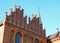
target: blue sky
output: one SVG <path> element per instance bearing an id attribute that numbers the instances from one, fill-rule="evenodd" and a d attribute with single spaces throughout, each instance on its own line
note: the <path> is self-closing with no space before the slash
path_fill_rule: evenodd
<path id="1" fill-rule="evenodd" d="M 0 0 L 0 21 L 3 20 L 4 16 L 4 12 L 6 12 L 7 11 L 8 13 L 11 7 L 14 11 L 14 5 L 16 4 L 18 7 L 20 5 L 22 10 L 23 7 L 24 9 L 24 15 L 27 15 L 29 17 L 30 16 L 31 18 L 32 14 L 37 14 L 38 16 L 38 9 L 40 6 L 40 14 L 43 25 L 43 28 L 47 29 L 46 30 L 46 32 L 47 36 L 57 32 L 57 29 L 55 28 L 59 28 L 60 30 L 60 0 Z"/>

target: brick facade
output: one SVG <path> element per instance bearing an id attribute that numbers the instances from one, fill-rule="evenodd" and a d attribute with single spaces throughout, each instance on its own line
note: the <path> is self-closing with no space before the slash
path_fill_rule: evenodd
<path id="1" fill-rule="evenodd" d="M 6 20 L 5 20 L 5 23 L 3 24 L 4 25 L 3 43 L 16 43 L 15 41 L 17 40 L 15 40 L 16 39 L 16 33 L 19 33 L 21 35 L 21 40 L 20 41 L 21 43 L 36 43 L 35 40 L 38 40 L 39 41 L 39 43 L 47 43 L 46 34 L 45 30 L 43 29 L 42 24 L 40 19 L 41 19 L 40 16 L 39 17 L 34 16 L 32 17 L 32 20 L 30 20 L 30 16 L 28 20 L 29 23 L 27 24 L 27 16 L 23 17 L 23 14 L 24 14 L 24 9 L 20 9 L 20 6 L 17 8 L 16 5 L 14 6 L 14 11 L 12 11 L 12 8 L 10 9 L 10 15 L 9 16 L 7 15 L 8 13 L 6 12 Z M 40 15 L 40 14 L 39 15 Z"/>

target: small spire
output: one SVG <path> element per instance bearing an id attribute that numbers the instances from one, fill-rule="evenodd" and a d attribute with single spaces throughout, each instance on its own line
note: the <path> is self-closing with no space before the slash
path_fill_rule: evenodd
<path id="1" fill-rule="evenodd" d="M 10 15 L 12 11 L 12 8 L 10 8 Z"/>
<path id="2" fill-rule="evenodd" d="M 40 6 L 38 9 L 38 12 L 39 24 L 42 24 L 40 13 Z"/>
<path id="3" fill-rule="evenodd" d="M 30 23 L 30 16 L 29 18 L 29 25 Z"/>
<path id="4" fill-rule="evenodd" d="M 45 33 L 46 31 L 46 29 L 44 28 Z"/>
<path id="5" fill-rule="evenodd" d="M 20 9 L 20 6 L 18 6 L 18 9 Z"/>
<path id="6" fill-rule="evenodd" d="M 57 27 L 57 31 L 58 31 L 56 36 L 59 36 L 59 29 Z"/>
<path id="7" fill-rule="evenodd" d="M 34 18 L 34 14 L 32 14 L 32 20 Z"/>
<path id="8" fill-rule="evenodd" d="M 18 6 L 14 5 L 14 9 L 16 12 L 16 7 Z"/>
<path id="9" fill-rule="evenodd" d="M 6 21 L 6 18 L 7 12 L 5 12 L 4 17 Z"/>
<path id="10" fill-rule="evenodd" d="M 40 6 L 38 9 L 38 16 L 40 19 Z"/>
<path id="11" fill-rule="evenodd" d="M 27 24 L 27 16 L 25 16 L 25 20 Z"/>
<path id="12" fill-rule="evenodd" d="M 44 36 L 46 36 L 46 29 L 44 27 Z"/>
<path id="13" fill-rule="evenodd" d="M 12 8 L 10 8 L 10 12 L 12 12 Z"/>
<path id="14" fill-rule="evenodd" d="M 32 19 L 35 17 L 37 16 L 34 14 L 32 14 Z"/>
<path id="15" fill-rule="evenodd" d="M 7 12 L 5 12 L 4 15 L 4 19 L 3 24 L 4 24 L 6 20 Z"/>

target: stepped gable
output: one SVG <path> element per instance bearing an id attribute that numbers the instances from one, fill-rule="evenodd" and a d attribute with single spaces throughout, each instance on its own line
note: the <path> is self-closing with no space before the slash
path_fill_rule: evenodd
<path id="1" fill-rule="evenodd" d="M 23 17 L 24 13 L 24 9 L 20 9 L 20 6 L 18 6 L 18 9 L 16 5 L 15 4 L 14 8 L 14 10 L 13 12 L 11 7 L 10 10 L 10 15 L 8 17 L 8 12 L 4 13 L 6 14 L 6 18 L 5 22 L 18 26 L 28 30 L 39 34 L 45 36 L 46 34 L 45 35 L 45 30 L 43 30 L 42 24 L 40 16 L 40 12 L 38 13 L 38 17 L 34 16 L 34 15 L 33 13 L 32 20 L 31 20 L 29 16 L 28 21 L 28 25 L 27 22 L 27 16 Z"/>

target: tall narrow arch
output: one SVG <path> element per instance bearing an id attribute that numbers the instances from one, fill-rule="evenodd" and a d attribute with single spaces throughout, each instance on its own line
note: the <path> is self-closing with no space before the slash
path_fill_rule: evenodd
<path id="1" fill-rule="evenodd" d="M 33 37 L 30 37 L 29 43 L 33 43 Z"/>
<path id="2" fill-rule="evenodd" d="M 41 42 L 42 43 L 43 43 L 42 39 Z"/>
<path id="3" fill-rule="evenodd" d="M 14 43 L 14 30 L 12 30 L 10 34 L 10 43 Z"/>
<path id="4" fill-rule="evenodd" d="M 21 43 L 22 35 L 18 32 L 17 34 L 16 32 L 15 39 L 15 43 Z"/>
<path id="5" fill-rule="evenodd" d="M 33 43 L 33 37 L 27 36 L 29 35 L 24 35 L 24 42 L 22 43 Z"/>
<path id="6" fill-rule="evenodd" d="M 35 43 L 40 43 L 38 39 L 37 40 L 36 38 Z"/>

